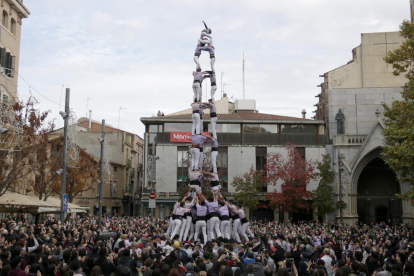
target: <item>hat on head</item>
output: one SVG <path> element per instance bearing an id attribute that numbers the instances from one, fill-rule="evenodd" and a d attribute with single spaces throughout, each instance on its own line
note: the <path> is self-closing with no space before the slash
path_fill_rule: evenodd
<path id="1" fill-rule="evenodd" d="M 276 250 L 274 246 L 271 246 L 270 249 L 270 250 L 273 254 Z"/>
<path id="2" fill-rule="evenodd" d="M 194 269 L 194 265 L 190 262 L 186 264 L 186 269 L 189 271 L 193 271 Z"/>
<path id="3" fill-rule="evenodd" d="M 139 248 L 143 248 L 144 246 L 144 244 L 143 243 L 139 243 L 138 246 Z"/>
<path id="4" fill-rule="evenodd" d="M 180 243 L 177 241 L 175 241 L 174 244 L 174 249 L 179 249 L 180 247 Z"/>
<path id="5" fill-rule="evenodd" d="M 161 241 L 161 239 L 159 238 L 157 238 L 156 241 Z"/>
<path id="6" fill-rule="evenodd" d="M 142 237 L 148 238 L 148 235 L 147 234 L 143 234 Z"/>

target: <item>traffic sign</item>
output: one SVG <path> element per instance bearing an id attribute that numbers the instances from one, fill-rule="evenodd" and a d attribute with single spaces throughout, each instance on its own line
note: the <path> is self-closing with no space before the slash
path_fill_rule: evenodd
<path id="1" fill-rule="evenodd" d="M 149 199 L 148 207 L 151 209 L 157 208 L 156 207 L 156 200 L 154 199 Z"/>
<path id="2" fill-rule="evenodd" d="M 154 199 L 155 201 L 156 195 L 155 193 L 150 193 L 149 195 L 149 199 Z"/>
<path id="3" fill-rule="evenodd" d="M 64 194 L 63 199 L 63 212 L 66 213 L 67 213 L 68 209 L 68 198 L 69 200 L 68 194 Z"/>

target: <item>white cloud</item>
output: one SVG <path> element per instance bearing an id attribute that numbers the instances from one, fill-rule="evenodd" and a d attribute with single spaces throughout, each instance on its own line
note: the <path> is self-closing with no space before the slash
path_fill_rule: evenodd
<path id="1" fill-rule="evenodd" d="M 301 117 L 300 111 L 305 108 L 311 117 L 320 89 L 315 86 L 323 80 L 318 76 L 351 60 L 351 50 L 360 44 L 360 35 L 365 32 L 396 31 L 402 20 L 409 17 L 409 4 L 404 1 L 368 0 L 355 1 L 337 0 L 290 1 L 248 0 L 210 1 L 176 0 L 172 1 L 94 0 L 87 1 L 39 0 L 25 0 L 25 4 L 32 12 L 29 18 L 23 21 L 20 67 L 20 74 L 34 87 L 54 101 L 59 102 L 62 83 L 71 86 L 71 105 L 80 117 L 86 115 L 86 98 L 94 98 L 89 103 L 95 120 L 105 118 L 107 123 L 117 126 L 119 107 L 125 107 L 121 114 L 121 128 L 142 135 L 144 128 L 138 118 L 155 114 L 159 109 L 168 114 L 188 107 L 192 97 L 192 72 L 195 68 L 193 54 L 200 32 L 204 27 L 200 21 L 205 20 L 213 32 L 216 51 L 216 68 L 219 84 L 221 71 L 225 73 L 223 81 L 228 84 L 225 89 L 227 93 L 235 98 L 242 98 L 242 52 L 246 57 L 246 98 L 255 98 L 260 112 Z M 38 96 L 42 109 L 50 109 L 57 118 L 59 107 Z M 20 80 L 19 85 L 21 98 L 28 94 L 28 86 Z M 205 53 L 201 57 L 202 68 L 209 68 L 209 57 Z M 221 94 L 219 87 L 217 95 Z"/>

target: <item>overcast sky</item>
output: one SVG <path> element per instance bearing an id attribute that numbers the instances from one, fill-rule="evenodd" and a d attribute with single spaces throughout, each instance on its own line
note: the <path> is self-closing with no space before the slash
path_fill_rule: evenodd
<path id="1" fill-rule="evenodd" d="M 163 1 L 119 0 L 24 0 L 24 4 L 31 12 L 30 18 L 23 20 L 21 44 L 20 74 L 31 86 L 54 102 L 64 104 L 64 92 L 61 100 L 62 85 L 69 85 L 71 92 L 71 106 L 75 111 L 78 118 L 86 115 L 88 96 L 94 120 L 106 119 L 106 123 L 118 127 L 119 107 L 127 108 L 122 110 L 120 128 L 142 136 L 145 130 L 139 118 L 154 115 L 160 110 L 167 114 L 188 108 L 192 100 L 192 71 L 196 68 L 192 58 L 202 26 L 203 19 L 213 31 L 218 81 L 217 99 L 221 98 L 220 75 L 224 71 L 225 92 L 234 99 L 242 99 L 242 56 L 244 51 L 246 63 L 246 99 L 256 99 L 258 112 L 299 117 L 302 109 L 307 109 L 307 117 L 312 117 L 320 88 L 315 87 L 323 81 L 319 75 L 345 64 L 352 58 L 351 50 L 360 44 L 361 33 L 398 31 L 399 24 L 409 17 L 409 0 L 308 0 L 286 1 L 264 0 L 212 0 L 208 1 L 186 0 Z M 40 102 L 40 109 L 50 109 L 54 118 L 58 118 L 59 106 L 31 90 Z M 29 96 L 29 86 L 19 78 L 19 93 L 21 100 Z M 200 59 L 202 69 L 210 69 L 208 56 L 205 51 Z M 64 124 L 59 116 L 60 126 Z"/>

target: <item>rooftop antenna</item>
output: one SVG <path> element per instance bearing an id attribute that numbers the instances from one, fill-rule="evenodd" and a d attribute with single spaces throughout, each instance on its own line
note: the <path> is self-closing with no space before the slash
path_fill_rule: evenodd
<path id="1" fill-rule="evenodd" d="M 243 53 L 243 64 L 242 62 L 243 66 L 242 76 L 243 80 L 243 99 L 245 99 L 245 66 L 244 51 Z"/>
<path id="2" fill-rule="evenodd" d="M 229 83 L 223 83 L 223 96 L 225 92 L 225 86 L 228 85 L 232 85 Z M 227 96 L 227 95 L 226 94 L 226 96 Z"/>
<path id="3" fill-rule="evenodd" d="M 224 89 L 223 85 L 223 81 L 222 78 L 223 80 L 223 75 L 226 73 L 222 72 L 221 75 L 221 97 L 223 97 L 223 89 Z"/>
<path id="4" fill-rule="evenodd" d="M 92 100 L 94 98 L 89 98 L 88 96 L 87 100 L 86 111 L 86 117 L 88 117 L 89 104 L 89 100 Z"/>
<path id="5" fill-rule="evenodd" d="M 119 107 L 119 112 L 118 125 L 118 129 L 120 129 L 120 118 L 122 108 L 123 109 L 127 109 L 125 108 Z"/>

